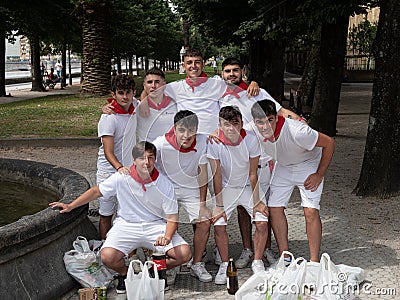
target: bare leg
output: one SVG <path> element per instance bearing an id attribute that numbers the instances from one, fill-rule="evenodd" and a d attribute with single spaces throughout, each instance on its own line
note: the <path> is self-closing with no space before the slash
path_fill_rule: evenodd
<path id="1" fill-rule="evenodd" d="M 263 254 L 268 236 L 268 222 L 263 222 L 257 221 L 256 224 L 256 229 L 254 237 L 254 260 L 261 260 L 263 256 Z"/>
<path id="2" fill-rule="evenodd" d="M 181 265 L 189 261 L 192 255 L 190 249 L 190 248 L 187 244 L 183 244 L 175 247 L 167 251 L 167 260 L 166 258 L 167 269 L 171 269 Z"/>
<path id="3" fill-rule="evenodd" d="M 310 261 L 319 262 L 319 256 L 320 248 L 322 237 L 322 226 L 318 209 L 310 208 L 304 208 L 304 213 L 306 221 L 306 228 L 307 234 L 310 253 Z"/>
<path id="4" fill-rule="evenodd" d="M 272 234 L 271 230 L 272 226 L 271 225 L 271 221 L 269 217 L 268 228 L 268 235 L 266 243 L 266 245 L 265 249 L 271 249 L 271 234 Z"/>
<path id="5" fill-rule="evenodd" d="M 120 274 L 121 276 L 125 276 L 127 273 L 128 268 L 125 264 L 124 258 L 125 254 L 116 249 L 108 247 L 101 249 L 101 259 L 104 265 Z"/>
<path id="6" fill-rule="evenodd" d="M 252 249 L 251 241 L 252 237 L 252 228 L 251 219 L 245 208 L 241 206 L 237 206 L 238 220 L 238 222 L 242 239 L 243 247 L 245 249 Z"/>
<path id="7" fill-rule="evenodd" d="M 210 220 L 206 220 L 201 222 L 196 223 L 196 230 L 194 234 L 194 249 L 193 264 L 194 264 L 201 261 L 203 253 L 206 247 L 210 232 Z"/>
<path id="8" fill-rule="evenodd" d="M 100 215 L 99 224 L 99 228 L 100 238 L 101 240 L 105 240 L 108 232 L 111 229 L 112 225 L 112 215 L 110 216 L 104 216 Z"/>
<path id="9" fill-rule="evenodd" d="M 214 227 L 214 231 L 215 241 L 219 251 L 221 258 L 222 262 L 228 262 L 229 258 L 228 249 L 228 236 L 226 230 L 226 225 L 215 225 Z"/>
<path id="10" fill-rule="evenodd" d="M 278 246 L 280 256 L 281 255 L 283 251 L 287 251 L 289 249 L 288 244 L 288 226 L 286 217 L 284 211 L 284 207 L 269 207 L 270 215 L 270 219 L 273 232 Z"/>

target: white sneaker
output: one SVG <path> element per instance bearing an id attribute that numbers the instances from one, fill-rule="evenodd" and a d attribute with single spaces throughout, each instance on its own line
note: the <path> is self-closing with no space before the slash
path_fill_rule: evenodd
<path id="1" fill-rule="evenodd" d="M 265 270 L 264 264 L 262 260 L 254 260 L 252 263 L 251 267 L 254 274 L 258 273 L 262 271 L 266 271 Z"/>
<path id="2" fill-rule="evenodd" d="M 191 275 L 198 278 L 200 282 L 211 282 L 212 280 L 212 275 L 206 270 L 204 262 L 199 262 L 197 263 L 192 265 L 190 272 Z"/>
<path id="3" fill-rule="evenodd" d="M 193 257 L 189 260 L 190 261 L 186 263 L 187 268 L 190 269 L 192 267 L 193 263 Z M 204 250 L 202 256 L 202 260 L 207 256 L 207 252 L 208 251 Z"/>
<path id="4" fill-rule="evenodd" d="M 241 254 L 239 258 L 235 263 L 236 267 L 241 269 L 247 267 L 251 260 L 252 260 L 253 256 L 253 252 L 249 249 L 243 249 Z"/>
<path id="5" fill-rule="evenodd" d="M 263 258 L 266 262 L 268 265 L 269 266 L 273 265 L 277 260 L 272 250 L 273 249 L 267 249 L 264 251 Z"/>
<path id="6" fill-rule="evenodd" d="M 219 253 L 217 246 L 214 250 L 214 263 L 217 265 L 221 265 L 222 261 L 222 260 Z"/>
<path id="7" fill-rule="evenodd" d="M 218 273 L 216 274 L 215 279 L 215 284 L 220 285 L 226 284 L 227 280 L 227 275 L 226 275 L 228 264 L 228 262 L 221 262 Z"/>

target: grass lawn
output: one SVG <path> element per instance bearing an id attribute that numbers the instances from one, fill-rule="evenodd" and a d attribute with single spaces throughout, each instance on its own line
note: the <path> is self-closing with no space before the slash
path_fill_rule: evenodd
<path id="1" fill-rule="evenodd" d="M 0 104 L 0 138 L 46 138 L 69 137 L 97 137 L 97 124 L 101 115 L 101 108 L 106 102 L 106 97 L 82 97 L 78 94 L 76 95 L 53 95 L 27 100 L 4 104 Z M 185 78 L 185 75 L 175 72 L 166 72 L 166 81 L 170 82 Z M 143 81 L 143 75 L 135 77 L 137 89 L 137 95 L 141 94 Z M 210 77 L 213 76 L 213 69 L 207 66 L 205 70 Z"/>

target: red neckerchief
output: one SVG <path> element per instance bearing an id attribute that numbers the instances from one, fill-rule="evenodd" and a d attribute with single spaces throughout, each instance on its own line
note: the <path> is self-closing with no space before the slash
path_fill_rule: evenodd
<path id="1" fill-rule="evenodd" d="M 278 120 L 275 131 L 274 130 L 274 135 L 268 138 L 264 138 L 263 140 L 264 142 L 268 141 L 272 142 L 276 141 L 280 133 L 282 128 L 285 121 L 285 118 L 281 116 L 278 116 Z"/>
<path id="2" fill-rule="evenodd" d="M 163 99 L 159 104 L 155 104 L 151 99 L 150 97 L 146 98 L 148 99 L 148 106 L 154 109 L 159 111 L 160 110 L 166 107 L 170 104 L 171 99 L 168 96 L 164 95 L 163 94 Z"/>
<path id="3" fill-rule="evenodd" d="M 240 132 L 240 135 L 238 141 L 236 143 L 232 143 L 229 139 L 227 139 L 222 130 L 219 130 L 218 135 L 219 140 L 225 145 L 231 146 L 235 146 L 239 145 L 246 135 L 246 131 L 242 128 Z"/>
<path id="4" fill-rule="evenodd" d="M 243 80 L 242 80 L 238 86 L 232 91 L 229 87 L 228 85 L 227 88 L 225 92 L 222 96 L 223 99 L 226 95 L 232 95 L 238 99 L 240 98 L 240 97 L 238 93 L 242 91 L 247 90 L 248 86 Z"/>
<path id="5" fill-rule="evenodd" d="M 174 129 L 174 127 L 172 127 L 165 135 L 166 140 L 177 150 L 184 153 L 187 153 L 191 151 L 197 152 L 197 149 L 195 149 L 196 143 L 196 137 L 194 140 L 191 146 L 190 147 L 185 149 L 177 145 L 176 135 Z"/>
<path id="6" fill-rule="evenodd" d="M 202 72 L 195 82 L 191 78 L 187 77 L 186 78 L 186 83 L 192 88 L 192 92 L 194 92 L 194 88 L 207 81 L 208 80 L 208 76 L 203 72 Z"/>
<path id="7" fill-rule="evenodd" d="M 114 108 L 115 113 L 118 114 L 135 114 L 134 109 L 134 108 L 133 104 L 131 104 L 128 110 L 129 111 L 127 111 L 120 106 L 114 98 L 108 98 L 107 100 Z"/>
<path id="8" fill-rule="evenodd" d="M 142 189 L 145 191 L 147 191 L 145 187 L 145 184 L 148 184 L 154 181 L 158 178 L 159 174 L 158 170 L 155 168 L 154 167 L 153 172 L 150 178 L 144 180 L 141 178 L 140 177 L 136 169 L 136 166 L 134 165 L 133 164 L 130 168 L 130 176 L 136 181 L 142 185 Z"/>

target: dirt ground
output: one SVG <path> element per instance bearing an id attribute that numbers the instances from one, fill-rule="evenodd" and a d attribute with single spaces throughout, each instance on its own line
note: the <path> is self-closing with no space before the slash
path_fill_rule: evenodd
<path id="1" fill-rule="evenodd" d="M 400 204 L 400 196 L 387 199 L 370 198 L 361 198 L 352 193 L 357 183 L 361 167 L 363 156 L 368 123 L 369 105 L 372 93 L 372 86 L 368 84 L 344 84 L 342 90 L 337 129 L 339 134 L 335 137 L 336 145 L 334 157 L 325 178 L 324 192 L 321 204 L 321 211 L 324 207 L 339 210 L 349 221 L 349 229 L 361 238 L 378 245 L 383 245 L 392 249 L 397 255 L 397 263 L 400 258 L 400 223 L 398 219 Z M 71 169 L 78 172 L 92 172 L 96 171 L 97 147 L 91 146 L 84 147 L 58 148 L 37 147 L 33 148 L 10 148 L 4 147 L 0 149 L 0 157 L 24 159 L 40 161 Z"/>

